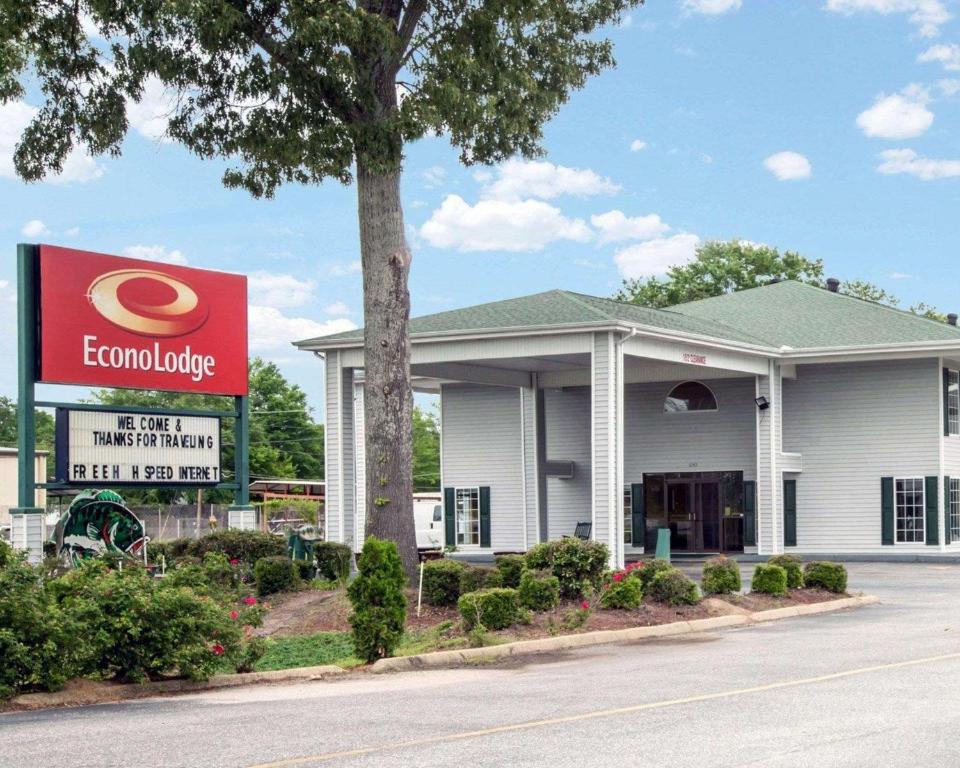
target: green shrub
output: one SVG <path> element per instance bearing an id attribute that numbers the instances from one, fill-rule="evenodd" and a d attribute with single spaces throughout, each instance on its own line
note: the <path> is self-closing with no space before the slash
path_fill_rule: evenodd
<path id="1" fill-rule="evenodd" d="M 575 538 L 566 538 L 536 545 L 525 556 L 526 567 L 530 570 L 541 570 L 550 569 L 559 580 L 562 597 L 574 598 L 599 588 L 609 557 L 609 550 L 603 543 L 590 540 L 586 541 Z"/>
<path id="2" fill-rule="evenodd" d="M 349 584 L 347 592 L 353 608 L 349 621 L 351 625 L 355 652 L 358 657 L 369 662 L 392 655 L 403 635 L 406 615 L 405 575 L 395 542 L 370 537 L 365 542 L 358 564 L 359 575 Z"/>
<path id="3" fill-rule="evenodd" d="M 559 579 L 549 571 L 537 571 L 523 570 L 519 583 L 518 594 L 519 603 L 522 607 L 535 611 L 546 611 L 558 606 L 560 599 L 560 590 Z"/>
<path id="4" fill-rule="evenodd" d="M 493 588 L 464 594 L 459 598 L 458 607 L 464 622 L 465 628 L 469 631 L 479 627 L 491 630 L 503 629 L 510 626 L 516 622 L 519 614 L 519 600 L 517 590 L 506 588 Z"/>
<path id="5" fill-rule="evenodd" d="M 262 558 L 285 556 L 289 558 L 285 537 L 259 531 L 228 529 L 212 533 L 197 539 L 189 540 L 185 554 L 202 559 L 207 552 L 220 552 L 230 559 L 252 565 Z"/>
<path id="6" fill-rule="evenodd" d="M 17 552 L 0 540 L 0 701 L 24 690 L 56 690 L 77 673 L 77 654 L 79 650 L 80 634 L 74 624 L 62 612 L 50 593 L 44 589 L 36 569 L 27 564 L 25 554 Z"/>
<path id="7" fill-rule="evenodd" d="M 642 598 L 641 582 L 638 578 L 626 577 L 618 581 L 612 580 L 604 584 L 600 597 L 601 607 L 607 609 L 618 609 L 629 610 L 638 608 Z"/>
<path id="8" fill-rule="evenodd" d="M 645 594 L 649 594 L 651 584 L 656 575 L 662 571 L 670 571 L 675 569 L 667 560 L 661 559 L 654 559 L 643 564 L 641 568 L 637 569 L 633 573 L 639 577 L 641 581 L 642 590 Z"/>
<path id="9" fill-rule="evenodd" d="M 459 561 L 444 558 L 425 562 L 423 568 L 423 598 L 428 604 L 438 606 L 455 606 L 460 595 L 460 581 L 464 566 Z"/>
<path id="10" fill-rule="evenodd" d="M 201 562 L 195 562 L 194 558 L 184 558 L 178 561 L 166 572 L 164 583 L 169 586 L 188 587 L 198 594 L 211 597 L 221 602 L 230 602 L 238 597 L 238 588 L 242 582 L 242 575 L 239 568 L 231 565 L 224 555 L 210 551 Z"/>
<path id="11" fill-rule="evenodd" d="M 293 589 L 299 581 L 299 571 L 289 557 L 285 556 L 273 556 L 261 558 L 255 562 L 254 573 L 258 594 L 264 596 Z"/>
<path id="12" fill-rule="evenodd" d="M 677 568 L 671 567 L 667 569 L 659 569 L 650 581 L 650 585 L 647 594 L 656 601 L 675 605 L 687 604 L 692 605 L 697 604 L 700 600 L 699 592 L 695 583 L 687 577 Z"/>
<path id="13" fill-rule="evenodd" d="M 345 581 L 349 577 L 352 554 L 352 548 L 348 545 L 335 542 L 316 542 L 314 548 L 316 563 L 321 577 L 328 580 Z"/>
<path id="14" fill-rule="evenodd" d="M 718 556 L 707 560 L 704 564 L 702 575 L 702 586 L 704 594 L 727 594 L 739 592 L 742 586 L 739 566 L 735 561 L 724 556 Z"/>
<path id="15" fill-rule="evenodd" d="M 775 555 L 767 560 L 768 564 L 783 567 L 787 574 L 787 585 L 788 589 L 795 589 L 802 588 L 805 582 L 803 572 L 801 558 L 795 555 L 789 554 Z"/>
<path id="16" fill-rule="evenodd" d="M 313 561 L 309 560 L 294 559 L 292 562 L 297 570 L 299 580 L 307 582 L 314 580 L 317 568 Z"/>
<path id="17" fill-rule="evenodd" d="M 844 566 L 838 563 L 826 561 L 817 561 L 807 563 L 804 570 L 804 578 L 806 586 L 822 588 L 834 593 L 845 593 L 847 586 L 847 572 Z"/>
<path id="18" fill-rule="evenodd" d="M 50 583 L 49 588 L 60 608 L 78 630 L 82 640 L 77 656 L 77 670 L 84 675 L 99 675 L 133 681 L 138 681 L 176 672 L 191 679 L 205 679 L 226 665 L 235 669 L 247 659 L 243 626 L 260 622 L 257 608 L 238 610 L 234 620 L 227 606 L 173 582 L 152 579 L 143 568 L 125 567 L 121 570 L 109 570 L 101 563 L 93 561 Z"/>
<path id="19" fill-rule="evenodd" d="M 525 565 L 524 555 L 515 554 L 500 555 L 496 557 L 496 566 L 501 575 L 502 586 L 510 588 L 518 588 Z"/>
<path id="20" fill-rule="evenodd" d="M 185 556 L 191 544 L 197 540 L 190 538 L 179 538 L 165 541 L 150 541 L 147 545 L 147 555 L 149 564 L 160 564 L 162 555 L 165 560 L 168 568 Z"/>
<path id="21" fill-rule="evenodd" d="M 501 573 L 496 569 L 490 567 L 464 564 L 460 574 L 459 594 L 464 594 L 490 588 L 502 586 Z"/>
<path id="22" fill-rule="evenodd" d="M 758 564 L 755 568 L 751 584 L 751 591 L 778 596 L 784 596 L 787 591 L 787 571 L 779 565 L 763 564 Z"/>

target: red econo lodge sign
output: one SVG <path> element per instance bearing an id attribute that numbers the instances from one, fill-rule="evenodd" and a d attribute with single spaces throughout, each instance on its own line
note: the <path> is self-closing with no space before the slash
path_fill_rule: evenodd
<path id="1" fill-rule="evenodd" d="M 248 390 L 247 349 L 247 294 L 244 276 L 41 245 L 39 251 L 40 382 L 181 391 L 228 395 L 246 395 Z"/>

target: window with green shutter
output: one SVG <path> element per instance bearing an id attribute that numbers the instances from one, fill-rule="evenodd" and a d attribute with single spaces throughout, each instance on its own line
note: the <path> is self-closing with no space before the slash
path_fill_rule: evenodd
<path id="1" fill-rule="evenodd" d="M 882 545 L 893 545 L 895 541 L 895 514 L 894 491 L 894 481 L 893 477 L 883 477 L 881 480 L 881 541 Z"/>
<path id="2" fill-rule="evenodd" d="M 938 476 L 927 476 L 925 480 L 926 545 L 939 545 L 939 480 Z"/>
<path id="3" fill-rule="evenodd" d="M 756 546 L 757 542 L 756 527 L 756 485 L 755 481 L 744 481 L 743 486 L 744 495 L 743 500 L 743 532 L 744 546 L 749 547 Z"/>
<path id="4" fill-rule="evenodd" d="M 631 513 L 632 545 L 642 548 L 645 544 L 645 533 L 646 529 L 645 514 L 645 508 L 644 485 L 640 483 L 630 485 L 631 493 Z"/>
<path id="5" fill-rule="evenodd" d="M 784 546 L 797 546 L 797 493 L 796 495 L 797 481 L 794 479 L 785 479 L 783 483 L 784 527 Z"/>

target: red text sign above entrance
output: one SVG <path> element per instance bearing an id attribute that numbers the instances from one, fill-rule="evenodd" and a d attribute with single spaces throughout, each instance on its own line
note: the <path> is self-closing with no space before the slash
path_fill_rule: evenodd
<path id="1" fill-rule="evenodd" d="M 38 380 L 43 382 L 238 395 L 247 395 L 247 290 L 244 276 L 41 245 L 39 259 L 40 368 Z"/>

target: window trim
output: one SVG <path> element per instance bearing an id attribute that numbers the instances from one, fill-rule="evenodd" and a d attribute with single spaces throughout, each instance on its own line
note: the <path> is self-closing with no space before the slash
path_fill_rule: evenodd
<path id="1" fill-rule="evenodd" d="M 720 409 L 719 399 L 713 389 L 701 380 L 693 379 L 685 379 L 674 383 L 670 386 L 662 400 L 663 405 L 661 411 L 662 413 L 671 417 L 676 416 L 701 414 L 710 414 L 717 413 Z M 698 384 L 708 390 L 714 401 L 715 407 L 711 409 L 685 410 L 667 410 L 666 403 L 675 389 L 683 384 Z"/>
<path id="2" fill-rule="evenodd" d="M 454 545 L 458 548 L 480 549 L 481 545 L 482 537 L 480 529 L 480 486 L 454 486 Z M 456 540 L 458 536 L 457 523 L 458 512 L 457 497 L 460 491 L 468 491 L 476 493 L 477 507 L 477 536 L 476 543 L 461 543 Z"/>
<path id="3" fill-rule="evenodd" d="M 631 483 L 625 483 L 622 496 L 623 526 L 623 543 L 624 547 L 633 547 L 633 492 Z"/>
<path id="4" fill-rule="evenodd" d="M 926 541 L 926 478 L 913 476 L 893 476 L 893 512 L 894 546 L 924 545 Z M 919 540 L 913 541 L 903 541 L 899 540 L 898 512 L 898 496 L 897 487 L 899 482 L 907 480 L 920 483 L 920 502 L 919 506 L 921 527 Z"/>
<path id="5" fill-rule="evenodd" d="M 948 492 L 949 503 L 946 512 L 946 524 L 950 533 L 950 541 L 953 543 L 960 543 L 960 477 L 950 477 Z M 954 525 L 954 519 L 956 516 L 957 522 L 956 528 Z M 954 506 L 958 510 L 954 513 Z"/>
<path id="6" fill-rule="evenodd" d="M 947 427 L 947 437 L 960 437 L 960 370 L 947 368 L 947 390 L 944 405 Z M 956 416 L 952 419 L 950 412 L 951 400 L 956 400 Z M 952 390 L 951 387 L 956 383 L 957 388 Z M 955 381 L 950 381 L 955 378 Z"/>

